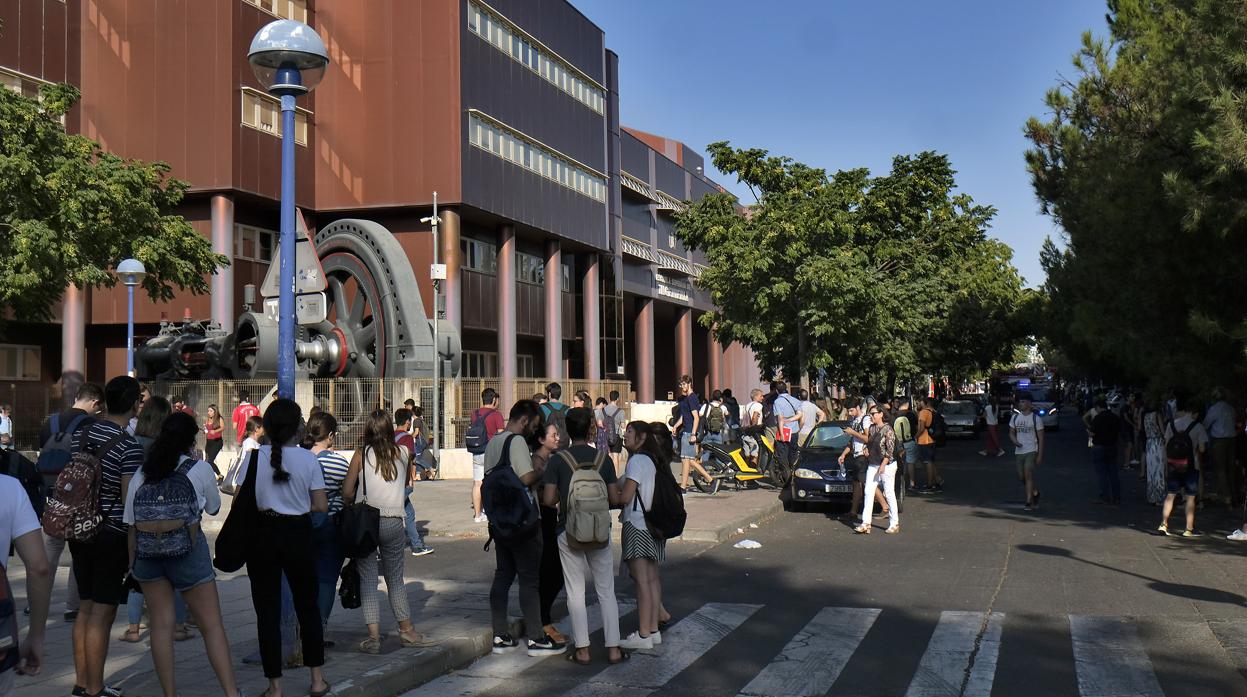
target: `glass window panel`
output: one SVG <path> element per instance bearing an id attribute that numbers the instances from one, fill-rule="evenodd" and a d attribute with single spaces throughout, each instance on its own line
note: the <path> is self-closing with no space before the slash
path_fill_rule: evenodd
<path id="1" fill-rule="evenodd" d="M 258 231 L 259 261 L 264 262 L 271 262 L 274 243 L 274 236 L 271 232 L 263 231 Z"/>

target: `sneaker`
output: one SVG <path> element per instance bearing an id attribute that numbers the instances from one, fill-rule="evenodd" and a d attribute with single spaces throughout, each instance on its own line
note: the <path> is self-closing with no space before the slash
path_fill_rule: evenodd
<path id="1" fill-rule="evenodd" d="M 505 654 L 516 648 L 518 645 L 515 639 L 509 634 L 495 634 L 493 640 L 492 654 Z"/>
<path id="2" fill-rule="evenodd" d="M 1240 541 L 1247 540 L 1247 532 L 1244 532 L 1241 528 L 1235 530 L 1226 537 L 1230 540 Z"/>
<path id="3" fill-rule="evenodd" d="M 641 637 L 638 632 L 634 632 L 621 640 L 619 644 L 620 648 L 636 651 L 637 650 L 652 650 L 654 646 L 651 636 Z"/>
<path id="4" fill-rule="evenodd" d="M 986 450 L 980 450 L 979 453 L 980 456 L 984 456 L 984 457 L 988 456 L 988 454 Z"/>
<path id="5" fill-rule="evenodd" d="M 544 634 L 540 640 L 529 640 L 527 646 L 528 655 L 533 657 L 561 653 L 567 645 L 556 641 L 552 638 Z"/>
<path id="6" fill-rule="evenodd" d="M 1033 509 L 1033 505 L 1029 503 L 1028 503 L 1024 505 L 1024 510 L 1027 511 L 1032 511 Z"/>
<path id="7" fill-rule="evenodd" d="M 421 546 L 423 547 L 416 548 L 412 550 L 412 556 L 417 557 L 423 556 L 434 553 L 435 549 L 425 546 Z"/>
<path id="8" fill-rule="evenodd" d="M 662 644 L 662 638 L 661 631 L 657 631 L 652 633 L 649 637 L 653 645 L 657 646 Z"/>
<path id="9" fill-rule="evenodd" d="M 1201 537 L 1202 533 L 1193 530 L 1187 529 L 1182 533 L 1182 537 L 1187 538 L 1194 538 Z"/>
<path id="10" fill-rule="evenodd" d="M 1157 529 L 1158 532 L 1162 534 L 1167 536 L 1169 535 L 1169 531 L 1166 524 L 1161 524 Z"/>
<path id="11" fill-rule="evenodd" d="M 489 518 L 483 513 L 473 518 L 473 522 L 478 524 L 483 523 L 487 523 Z"/>

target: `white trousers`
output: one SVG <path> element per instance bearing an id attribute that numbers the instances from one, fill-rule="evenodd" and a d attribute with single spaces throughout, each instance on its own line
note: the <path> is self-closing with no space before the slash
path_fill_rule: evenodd
<path id="1" fill-rule="evenodd" d="M 889 527 L 899 526 L 899 512 L 895 496 L 895 483 L 898 467 L 894 461 L 881 470 L 880 465 L 869 465 L 866 476 L 862 520 L 862 526 L 871 526 L 876 488 L 882 485 L 884 489 L 884 496 L 889 509 Z"/>
<path id="2" fill-rule="evenodd" d="M 590 646 L 585 590 L 586 574 L 592 575 L 602 619 L 606 647 L 618 647 L 620 639 L 619 632 L 619 612 L 614 589 L 614 566 L 611 545 L 598 550 L 582 551 L 569 548 L 565 531 L 558 536 L 559 555 L 562 563 L 568 610 L 572 625 L 572 634 L 576 649 Z"/>

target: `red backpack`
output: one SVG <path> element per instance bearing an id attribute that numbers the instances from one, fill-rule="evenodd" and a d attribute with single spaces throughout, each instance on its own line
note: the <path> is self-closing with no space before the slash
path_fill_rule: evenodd
<path id="1" fill-rule="evenodd" d="M 101 468 L 100 458 L 129 436 L 124 430 L 103 445 L 97 447 L 86 442 L 88 435 L 85 431 L 82 436 L 84 443 L 80 450 L 73 455 L 58 477 L 55 486 L 44 513 L 42 524 L 45 533 L 58 539 L 87 542 L 95 538 L 104 520 L 99 503 Z"/>

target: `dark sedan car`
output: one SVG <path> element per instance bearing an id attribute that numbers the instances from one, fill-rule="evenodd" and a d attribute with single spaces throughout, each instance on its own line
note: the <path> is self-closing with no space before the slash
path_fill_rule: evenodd
<path id="1" fill-rule="evenodd" d="M 844 427 L 851 425 L 848 421 L 826 421 L 817 425 L 803 443 L 792 475 L 788 483 L 789 496 L 784 505 L 786 511 L 803 510 L 811 504 L 836 504 L 849 505 L 852 499 L 854 484 L 857 480 L 858 473 L 851 457 L 846 459 L 843 468 L 837 460 L 852 438 L 844 432 Z M 903 472 L 898 472 L 895 483 L 898 506 L 903 500 L 905 489 Z"/>

